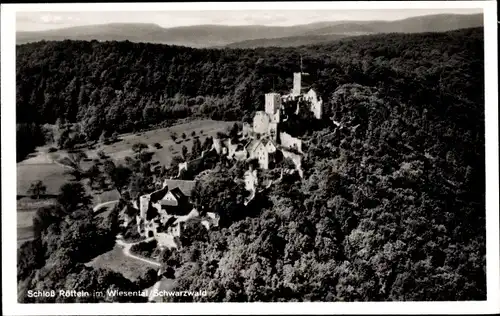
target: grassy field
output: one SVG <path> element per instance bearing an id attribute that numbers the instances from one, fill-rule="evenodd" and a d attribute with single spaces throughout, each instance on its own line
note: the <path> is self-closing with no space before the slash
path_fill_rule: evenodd
<path id="1" fill-rule="evenodd" d="M 87 155 L 92 159 L 97 157 L 97 152 L 101 150 L 117 162 L 122 162 L 128 156 L 133 156 L 132 146 L 136 143 L 143 143 L 149 146 L 149 150 L 154 152 L 153 160 L 157 161 L 162 165 L 169 166 L 172 157 L 181 153 L 182 147 L 185 145 L 190 152 L 193 141 L 192 132 L 194 131 L 202 143 L 209 136 L 215 136 L 218 131 L 223 131 L 232 126 L 235 122 L 230 122 L 207 120 L 197 120 L 190 122 L 181 124 L 166 128 L 157 129 L 145 132 L 134 134 L 124 134 L 119 136 L 119 141 L 108 145 L 98 145 L 95 149 L 87 151 Z M 172 133 L 177 134 L 177 139 L 175 143 L 171 138 Z M 154 148 L 154 143 L 158 143 L 163 147 L 159 149 Z M 181 138 L 183 132 L 187 136 L 185 140 Z"/>
<path id="2" fill-rule="evenodd" d="M 85 265 L 91 266 L 95 268 L 100 268 L 107 269 L 118 272 L 122 274 L 127 278 L 133 281 L 136 280 L 148 270 L 152 268 L 157 270 L 157 267 L 141 261 L 128 257 L 123 254 L 123 249 L 120 245 L 115 245 L 113 249 L 95 258 Z"/>
<path id="3" fill-rule="evenodd" d="M 21 163 L 17 165 L 17 194 L 22 196 L 26 195 L 29 188 L 32 183 L 38 180 L 41 180 L 47 188 L 47 194 L 53 195 L 58 193 L 61 186 L 72 177 L 64 173 L 66 169 L 62 166 L 55 163 L 33 164 L 29 163 Z"/>
<path id="4" fill-rule="evenodd" d="M 48 199 L 34 200 L 25 196 L 17 201 L 17 236 L 18 244 L 30 239 L 33 237 L 33 230 L 32 228 L 33 224 L 32 219 L 35 214 L 37 209 L 45 206 L 49 206 L 55 203 L 55 199 Z"/>

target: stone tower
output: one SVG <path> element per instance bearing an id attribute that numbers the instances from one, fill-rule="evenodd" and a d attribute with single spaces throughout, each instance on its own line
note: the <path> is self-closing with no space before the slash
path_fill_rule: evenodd
<path id="1" fill-rule="evenodd" d="M 265 95 L 265 112 L 269 115 L 271 123 L 279 123 L 279 117 L 281 105 L 281 98 L 280 94 L 276 93 L 268 93 L 266 94 Z"/>
<path id="2" fill-rule="evenodd" d="M 300 95 L 302 90 L 301 85 L 302 73 L 300 72 L 298 73 L 294 73 L 293 76 L 293 87 L 292 94 L 295 95 Z"/>

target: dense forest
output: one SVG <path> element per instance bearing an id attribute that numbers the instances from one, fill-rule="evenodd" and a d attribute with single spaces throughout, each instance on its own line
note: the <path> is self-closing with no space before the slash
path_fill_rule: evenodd
<path id="1" fill-rule="evenodd" d="M 249 120 L 255 110 L 262 108 L 264 92 L 288 90 L 302 54 L 305 68 L 315 79 L 315 87 L 324 100 L 325 122 L 331 117 L 341 125 L 337 128 L 334 124 L 304 133 L 304 179 L 291 175 L 254 203 L 250 212 L 241 206 L 241 197 L 225 184 L 240 166 L 220 163 L 214 171 L 200 178 L 199 191 L 212 192 L 212 198 L 227 197 L 223 204 L 204 194 L 204 204 L 235 219 L 206 235 L 192 228 L 193 239 L 181 249 L 165 255 L 164 264 L 176 267 L 175 289 L 184 290 L 206 289 L 212 295 L 195 299 L 214 301 L 307 301 L 486 300 L 485 247 L 484 58 L 482 29 L 466 29 L 445 33 L 376 35 L 344 39 L 331 44 L 293 48 L 268 48 L 249 50 L 212 50 L 123 42 L 44 42 L 17 46 L 17 123 L 34 126 L 61 121 L 80 123 L 83 138 L 93 140 L 102 134 L 132 130 L 178 118 L 199 116 L 229 120 Z"/>

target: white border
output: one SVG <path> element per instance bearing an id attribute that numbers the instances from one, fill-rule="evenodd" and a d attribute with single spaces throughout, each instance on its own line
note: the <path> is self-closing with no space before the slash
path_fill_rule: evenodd
<path id="1" fill-rule="evenodd" d="M 26 4 L 8 5 L 16 8 L 15 11 L 57 11 L 61 12 L 82 11 L 157 11 L 165 10 L 170 11 L 193 11 L 208 10 L 213 11 L 226 10 L 260 10 L 264 11 L 273 10 L 329 10 L 361 9 L 365 10 L 370 9 L 442 9 L 451 8 L 455 9 L 466 8 L 483 8 L 488 7 L 493 8 L 494 6 L 488 3 L 494 1 L 453 1 L 449 3 L 446 1 L 364 1 L 322 2 L 309 1 L 305 2 L 207 2 L 191 3 L 187 2 L 165 3 L 115 3 L 83 4 L 79 3 L 71 4 L 47 4 L 43 3 L 33 4 Z"/>
<path id="2" fill-rule="evenodd" d="M 42 315 L 81 314 L 109 315 L 119 313 L 124 315 L 146 313 L 151 314 L 245 314 L 251 313 L 264 314 L 357 314 L 363 313 L 386 314 L 470 314 L 493 313 L 500 311 L 499 243 L 498 164 L 498 91 L 497 38 L 497 10 L 495 1 L 464 1 L 420 2 L 358 2 L 228 3 L 150 3 L 63 4 L 31 4 L 1 5 L 1 119 L 2 211 L 2 302 L 5 315 Z M 280 304 L 264 303 L 241 304 L 225 303 L 199 304 L 149 304 L 145 307 L 141 304 L 17 304 L 16 255 L 16 214 L 15 121 L 15 14 L 19 11 L 152 11 L 165 10 L 284 10 L 351 9 L 403 9 L 482 8 L 484 12 L 485 58 L 485 76 L 486 155 L 487 261 L 487 301 L 479 302 L 458 302 L 330 303 L 284 303 Z"/>

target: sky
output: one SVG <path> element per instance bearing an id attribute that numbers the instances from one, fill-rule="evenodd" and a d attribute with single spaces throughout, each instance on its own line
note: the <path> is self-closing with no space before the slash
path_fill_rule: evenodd
<path id="1" fill-rule="evenodd" d="M 397 20 L 415 16 L 449 13 L 456 14 L 467 14 L 482 13 L 482 9 L 386 9 L 382 10 L 310 10 L 251 11 L 250 10 L 238 11 L 166 11 L 144 12 L 131 11 L 125 12 L 112 12 L 108 11 L 92 12 L 17 12 L 16 19 L 16 31 L 38 31 L 84 25 L 115 23 L 154 23 L 166 28 L 171 27 L 208 24 L 231 25 L 256 25 L 285 26 L 312 23 L 322 21 L 357 20 Z"/>

